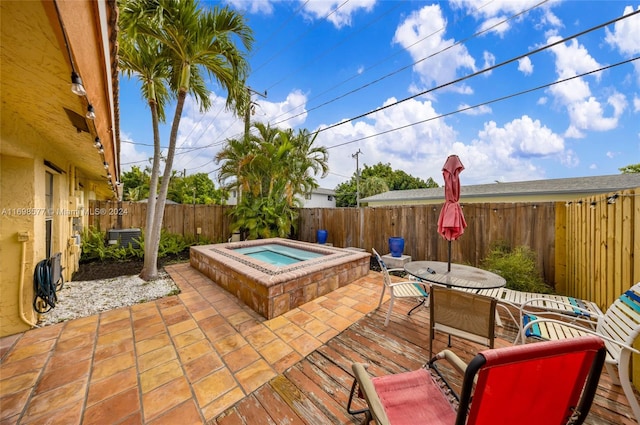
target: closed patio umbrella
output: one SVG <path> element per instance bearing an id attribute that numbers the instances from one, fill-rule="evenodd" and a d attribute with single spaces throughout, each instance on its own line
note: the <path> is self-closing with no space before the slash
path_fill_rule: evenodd
<path id="1" fill-rule="evenodd" d="M 443 174 L 445 185 L 444 191 L 445 193 L 445 202 L 441 211 L 438 222 L 438 231 L 448 242 L 448 272 L 451 268 L 451 241 L 458 239 L 463 234 L 466 227 L 466 222 L 459 202 L 460 192 L 460 187 L 459 174 L 465 168 L 457 155 L 450 155 L 447 159 L 443 167 Z"/>

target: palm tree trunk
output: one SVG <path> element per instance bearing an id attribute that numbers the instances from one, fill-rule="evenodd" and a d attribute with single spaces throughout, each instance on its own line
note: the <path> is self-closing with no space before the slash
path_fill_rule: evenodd
<path id="1" fill-rule="evenodd" d="M 145 251 L 145 269 L 149 261 L 149 268 L 147 274 L 153 278 L 157 277 L 157 266 L 158 250 L 160 239 L 166 201 L 171 174 L 177 140 L 178 129 L 187 93 L 186 90 L 180 90 L 178 97 L 174 118 L 171 129 L 169 146 L 164 171 L 156 205 L 153 224 L 151 230 L 149 239 L 150 247 L 150 255 L 148 261 Z"/>
<path id="2" fill-rule="evenodd" d="M 140 274 L 141 278 L 146 281 L 157 278 L 157 256 L 158 248 L 153 249 L 159 244 L 152 241 L 151 237 L 152 231 L 155 221 L 156 214 L 155 213 L 158 181 L 160 162 L 160 141 L 157 108 L 155 101 L 149 101 L 151 111 L 154 137 L 154 153 L 152 169 L 146 215 L 145 231 L 144 260 L 143 268 Z"/>

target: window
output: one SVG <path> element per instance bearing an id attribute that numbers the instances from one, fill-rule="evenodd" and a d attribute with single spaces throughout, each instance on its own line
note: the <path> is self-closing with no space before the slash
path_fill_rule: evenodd
<path id="1" fill-rule="evenodd" d="M 45 228 L 46 258 L 50 258 L 52 251 L 53 220 L 53 174 L 45 171 L 45 206 L 46 210 L 45 215 Z"/>
<path id="2" fill-rule="evenodd" d="M 310 200 L 312 199 L 312 195 L 311 193 L 307 193 L 306 195 L 305 193 L 305 198 L 306 200 Z"/>
<path id="3" fill-rule="evenodd" d="M 327 200 L 329 201 L 333 201 L 333 197 L 332 195 L 328 195 Z"/>

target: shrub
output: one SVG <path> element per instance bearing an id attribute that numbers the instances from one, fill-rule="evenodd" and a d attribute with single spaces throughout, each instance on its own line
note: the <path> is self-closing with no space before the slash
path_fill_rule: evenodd
<path id="1" fill-rule="evenodd" d="M 521 291 L 541 293 L 553 293 L 553 289 L 544 282 L 537 269 L 536 264 L 536 255 L 531 249 L 525 246 L 521 246 L 511 249 L 505 242 L 499 242 L 494 246 L 489 254 L 482 262 L 482 267 L 495 273 L 498 274 L 506 279 L 506 287 L 510 289 Z"/>

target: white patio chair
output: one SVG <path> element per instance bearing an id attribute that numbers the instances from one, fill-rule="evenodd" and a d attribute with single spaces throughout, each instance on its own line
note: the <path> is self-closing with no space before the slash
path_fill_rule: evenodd
<path id="1" fill-rule="evenodd" d="M 568 321 L 568 315 L 555 311 L 541 311 L 539 307 L 535 310 L 528 309 L 529 304 L 534 305 L 538 302 L 534 298 L 523 304 L 521 308 L 521 327 L 519 335 L 525 344 L 527 337 L 549 340 L 557 340 L 589 334 L 597 335 L 604 340 L 608 353 L 605 365 L 610 376 L 614 383 L 621 386 L 628 400 L 636 421 L 640 424 L 640 405 L 631 383 L 630 376 L 630 361 L 632 353 L 640 354 L 640 350 L 633 348 L 634 341 L 640 334 L 640 282 L 638 282 L 612 303 L 603 315 L 594 316 L 585 309 L 581 309 L 583 313 L 590 316 L 575 316 Z M 613 366 L 617 366 L 617 372 Z"/>
<path id="2" fill-rule="evenodd" d="M 383 287 L 378 306 L 378 308 L 381 306 L 386 288 L 389 288 L 391 297 L 384 325 L 387 326 L 389 322 L 395 299 L 400 298 L 415 298 L 419 300 L 420 304 L 410 310 L 408 316 L 418 307 L 424 304 L 429 295 L 428 291 L 429 289 L 427 283 L 416 281 L 391 282 L 390 272 L 404 272 L 403 268 L 396 268 L 388 269 L 381 257 L 375 249 L 372 250 L 381 268 L 384 282 Z"/>

